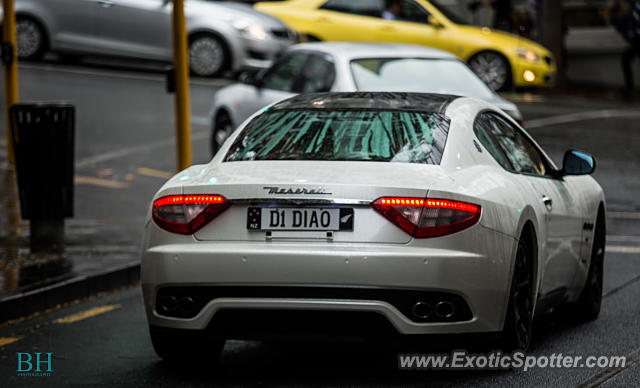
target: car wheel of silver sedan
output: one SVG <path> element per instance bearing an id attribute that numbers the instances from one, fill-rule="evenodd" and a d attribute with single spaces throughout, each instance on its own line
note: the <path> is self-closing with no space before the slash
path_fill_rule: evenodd
<path id="1" fill-rule="evenodd" d="M 505 89 L 509 85 L 510 67 L 507 61 L 503 56 L 496 52 L 490 51 L 484 51 L 473 56 L 469 61 L 470 68 L 475 72 L 478 77 L 494 91 Z"/>
<path id="2" fill-rule="evenodd" d="M 33 60 L 41 58 L 46 49 L 46 38 L 42 26 L 31 18 L 22 17 L 18 17 L 16 21 L 17 45 L 17 52 L 18 58 L 23 59 Z"/>
<path id="3" fill-rule="evenodd" d="M 225 46 L 219 38 L 209 34 L 199 34 L 190 39 L 189 50 L 189 64 L 191 72 L 195 75 L 205 77 L 210 77 L 219 75 L 225 69 L 227 58 Z"/>

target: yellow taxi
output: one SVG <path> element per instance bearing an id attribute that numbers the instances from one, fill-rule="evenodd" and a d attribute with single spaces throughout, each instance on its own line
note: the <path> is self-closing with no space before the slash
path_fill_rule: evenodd
<path id="1" fill-rule="evenodd" d="M 451 52 L 467 63 L 492 90 L 501 90 L 512 87 L 535 86 L 553 86 L 556 68 L 551 52 L 535 42 L 515 35 L 490 29 L 465 25 L 453 14 L 434 1 L 420 0 L 289 0 L 276 2 L 260 2 L 255 4 L 255 8 L 278 18 L 310 40 L 331 41 L 364 41 L 410 43 L 433 47 Z"/>

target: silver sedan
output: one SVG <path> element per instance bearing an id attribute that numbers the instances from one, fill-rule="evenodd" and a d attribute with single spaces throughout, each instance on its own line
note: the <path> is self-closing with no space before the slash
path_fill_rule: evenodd
<path id="1" fill-rule="evenodd" d="M 299 93 L 367 91 L 419 92 L 442 93 L 476 98 L 494 104 L 520 122 L 521 114 L 515 104 L 504 99 L 491 90 L 462 62 L 453 55 L 440 50 L 411 45 L 337 42 L 317 42 L 296 45 L 289 48 L 285 53 L 272 67 L 253 76 L 240 77 L 242 82 L 225 87 L 216 93 L 209 115 L 212 124 L 211 147 L 213 155 L 230 133 L 254 112 L 268 105 Z"/>
<path id="2" fill-rule="evenodd" d="M 103 55 L 129 57 L 149 60 L 172 61 L 171 19 L 172 3 L 167 0 L 16 0 L 18 55 L 21 59 L 39 59 L 49 50 L 56 51 L 69 56 L 88 55 Z M 227 70 L 237 71 L 248 68 L 265 68 L 271 65 L 274 58 L 294 41 L 296 35 L 280 21 L 243 4 L 194 0 L 187 0 L 185 4 L 189 50 L 190 69 L 196 76 L 216 76 Z"/>

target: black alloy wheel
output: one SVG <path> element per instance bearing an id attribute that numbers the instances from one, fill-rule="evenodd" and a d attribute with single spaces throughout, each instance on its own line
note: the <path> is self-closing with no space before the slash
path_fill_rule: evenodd
<path id="1" fill-rule="evenodd" d="M 533 251 L 529 239 L 521 238 L 518 244 L 511 287 L 509 300 L 503 333 L 503 350 L 510 351 L 518 350 L 525 351 L 529 348 L 532 336 L 533 318 Z"/>

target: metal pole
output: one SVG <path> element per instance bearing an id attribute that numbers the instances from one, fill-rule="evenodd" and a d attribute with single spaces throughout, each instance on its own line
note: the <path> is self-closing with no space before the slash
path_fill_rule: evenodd
<path id="1" fill-rule="evenodd" d="M 566 26 L 564 25 L 563 2 L 555 0 L 543 0 L 541 7 L 541 35 L 543 45 L 549 49 L 555 57 L 557 70 L 556 79 L 556 86 L 561 88 L 565 87 L 567 82 L 566 71 L 564 38 Z"/>
<path id="2" fill-rule="evenodd" d="M 173 41 L 176 91 L 175 96 L 176 124 L 177 166 L 179 171 L 184 169 L 191 165 L 190 115 L 189 88 L 189 73 L 187 53 L 187 44 L 186 29 L 184 11 L 184 0 L 173 0 L 172 22 L 173 28 Z"/>
<path id="3" fill-rule="evenodd" d="M 16 31 L 16 25 L 14 0 L 2 0 L 3 10 L 3 50 L 11 49 L 10 53 L 3 53 L 4 65 L 5 93 L 5 118 L 8 158 L 8 164 L 12 166 L 15 162 L 13 149 L 9 111 L 9 107 L 18 102 L 17 58 Z"/>
<path id="4" fill-rule="evenodd" d="M 18 239 L 21 234 L 19 208 L 15 170 L 15 161 L 9 111 L 9 107 L 18 102 L 16 29 L 14 0 L 2 0 L 3 13 L 2 28 L 2 49 L 10 51 L 3 53 L 5 92 L 5 114 L 7 161 L 9 166 L 4 175 L 4 186 L 7 191 L 4 205 L 8 222 L 8 234 L 7 259 L 4 266 L 5 282 L 4 290 L 8 291 L 16 289 L 19 282 Z"/>

